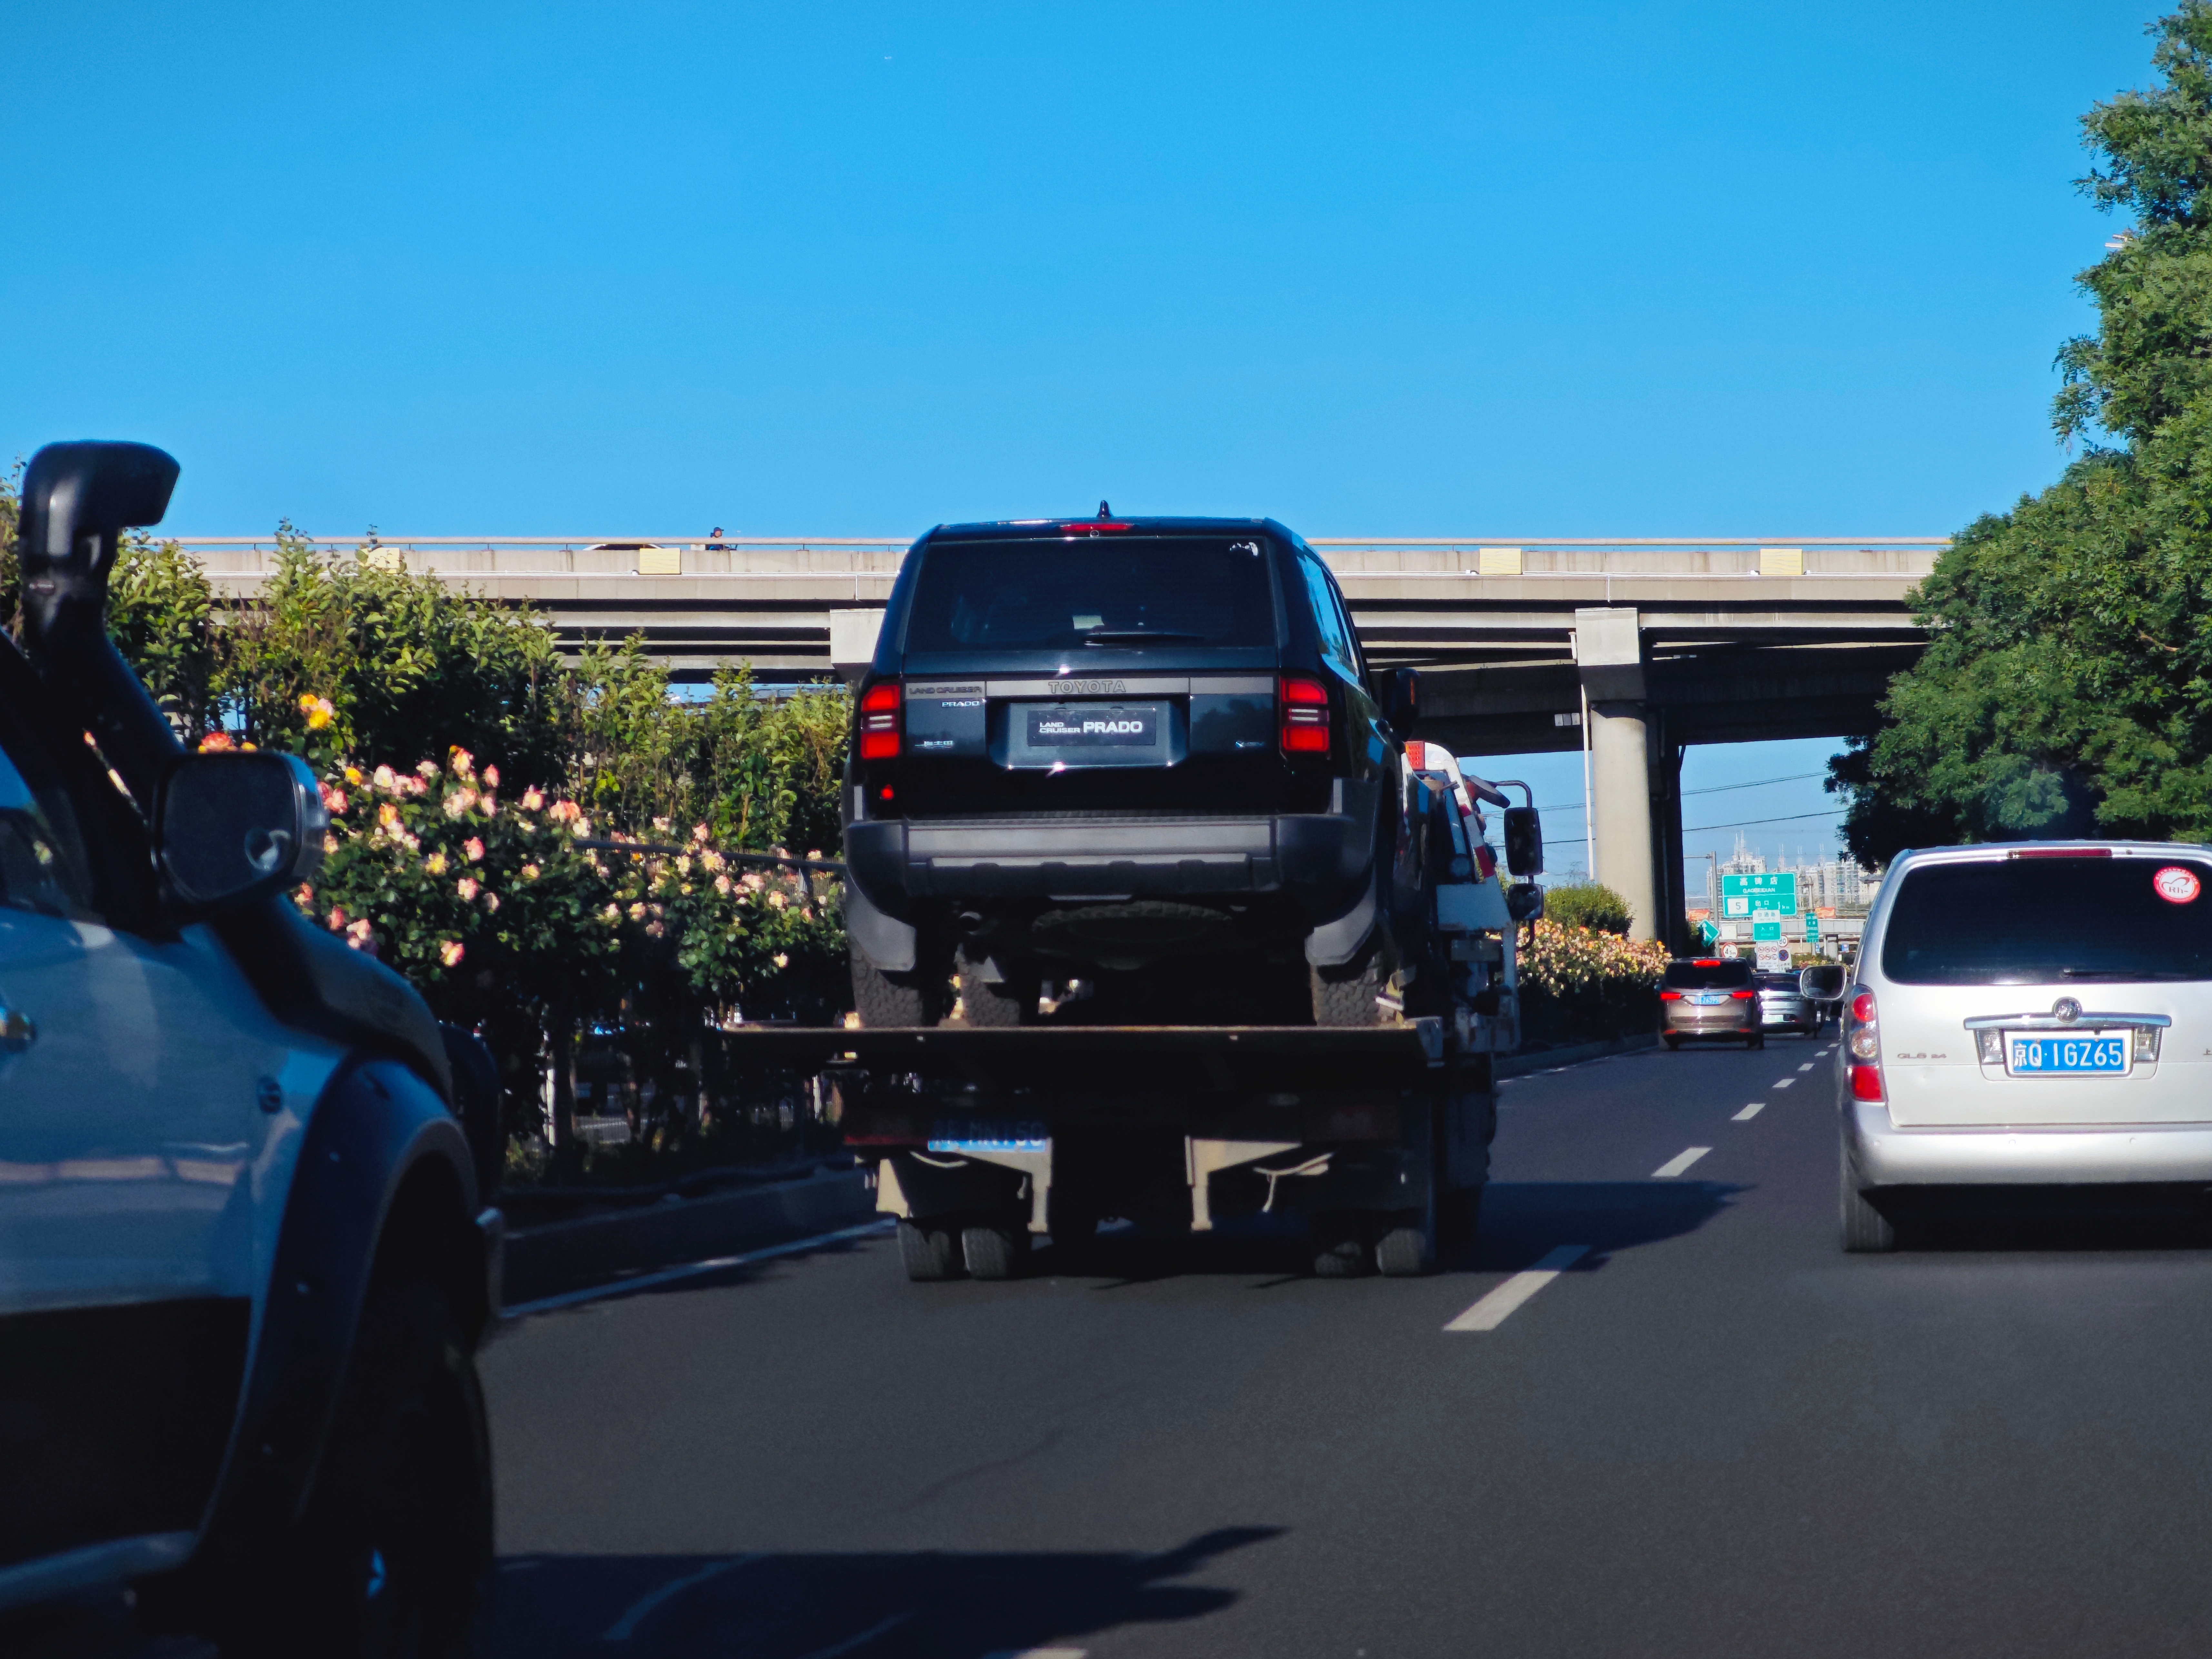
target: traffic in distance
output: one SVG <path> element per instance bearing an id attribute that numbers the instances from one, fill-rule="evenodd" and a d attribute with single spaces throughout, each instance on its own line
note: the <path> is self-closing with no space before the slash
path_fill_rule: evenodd
<path id="1" fill-rule="evenodd" d="M 1420 736 L 1419 676 L 1371 665 L 1325 562 L 1275 520 L 1116 517 L 939 526 L 908 551 L 854 697 L 842 797 L 853 1016 L 844 1025 L 742 1027 L 730 1041 L 759 1072 L 817 1077 L 875 1222 L 667 1261 L 502 1309 L 500 1081 L 474 1035 L 438 1026 L 414 988 L 283 902 L 319 860 L 329 820 L 313 775 L 277 753 L 187 754 L 101 624 L 118 536 L 162 516 L 177 464 L 144 445 L 64 444 L 40 451 L 24 477 L 22 640 L 0 641 L 0 1240 L 9 1482 L 0 1609 L 28 1651 L 113 1651 L 172 1638 L 233 1654 L 700 1653 L 839 1656 L 1463 1650 L 1467 1595 L 1510 1651 L 1745 1651 L 1740 1620 L 1784 1616 L 1759 1572 L 1719 1574 L 1678 1513 L 1683 1483 L 1741 1516 L 1751 1563 L 1842 1550 L 1871 1576 L 1943 1521 L 1960 1455 L 1835 1410 L 1832 1332 L 1892 1340 L 1961 1304 L 2056 1320 L 2098 1286 L 2036 1273 L 2049 1233 L 1977 1255 L 1972 1218 L 2088 1207 L 2181 1228 L 2164 1259 L 2190 1265 L 2212 1162 L 2209 858 L 2188 847 L 2081 842 L 1949 848 L 1902 856 L 1882 884 L 1850 971 L 1684 953 L 1659 968 L 1650 1028 L 1625 1042 L 1525 1051 L 1544 841 L 1528 790 Z M 2040 1641 L 2036 1561 L 2080 1516 L 2162 1562 L 2177 1546 L 2109 1490 L 2069 1505 L 1998 1506 L 2054 1517 L 1974 1591 L 2018 1652 Z M 2064 1387 L 1967 1358 L 1923 1396 L 1932 1421 Z M 2106 1347 L 2173 1374 L 2195 1340 L 2160 1320 L 2107 1315 Z M 1716 1603 L 1662 1618 L 1648 1587 L 1663 1561 Z M 1841 1260 L 1920 1242 L 1947 1261 L 1942 1278 Z M 1764 1644 L 1854 1653 L 1893 1616 Z M 1747 1425 L 1713 1416 L 1713 1378 L 1757 1374 Z M 2113 1606 L 2112 1629 L 2195 1615 L 2176 1608 Z M 2118 1387 L 2147 1419 L 2172 1409 L 2136 1376 Z M 1643 1543 L 1591 1571 L 1590 1517 L 1603 1538 Z M 1860 1458 L 1802 1501 L 1797 1479 Z M 1868 1495 L 1928 1492 L 1926 1515 Z"/>

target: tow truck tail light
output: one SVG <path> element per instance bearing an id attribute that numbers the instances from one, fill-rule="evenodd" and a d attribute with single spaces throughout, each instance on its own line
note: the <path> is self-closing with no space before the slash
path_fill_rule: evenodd
<path id="1" fill-rule="evenodd" d="M 1280 746 L 1285 754 L 1325 754 L 1331 749 L 1331 714 L 1328 689 L 1319 679 L 1285 676 L 1279 682 Z"/>
<path id="2" fill-rule="evenodd" d="M 901 720 L 902 703 L 900 684 L 895 680 L 884 680 L 872 685 L 862 696 L 859 714 L 860 758 L 864 761 L 896 760 L 902 750 Z"/>

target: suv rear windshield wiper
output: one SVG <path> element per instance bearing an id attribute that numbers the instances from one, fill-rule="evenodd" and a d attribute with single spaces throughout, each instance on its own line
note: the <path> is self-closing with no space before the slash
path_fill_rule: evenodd
<path id="1" fill-rule="evenodd" d="M 1204 642 L 1207 636 L 1200 633 L 1167 629 L 1087 629 L 1083 636 L 1085 646 L 1165 641 Z"/>

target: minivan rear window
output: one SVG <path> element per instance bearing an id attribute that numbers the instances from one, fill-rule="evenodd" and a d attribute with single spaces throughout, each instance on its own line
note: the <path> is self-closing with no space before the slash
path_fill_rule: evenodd
<path id="1" fill-rule="evenodd" d="M 1663 986 L 1677 989 L 1738 988 L 1753 985 L 1753 978 L 1751 963 L 1741 959 L 1702 959 L 1671 961 L 1665 969 Z"/>
<path id="2" fill-rule="evenodd" d="M 932 543 L 926 550 L 909 611 L 904 649 L 913 653 L 1141 647 L 1155 641 L 1165 646 L 1273 647 L 1279 632 L 1266 543 L 1257 536 L 1114 538 Z"/>
<path id="3" fill-rule="evenodd" d="M 1881 947 L 1881 972 L 1893 981 L 1934 985 L 2044 984 L 2072 981 L 2212 979 L 2212 868 L 2197 858 L 2040 857 L 1940 864 L 1908 871 L 1893 903 Z"/>

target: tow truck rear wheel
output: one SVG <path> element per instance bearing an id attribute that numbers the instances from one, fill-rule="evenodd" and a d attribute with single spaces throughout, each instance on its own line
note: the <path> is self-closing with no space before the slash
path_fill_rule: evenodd
<path id="1" fill-rule="evenodd" d="M 367 1659 L 463 1659 L 479 1651 L 477 1641 L 494 1558 L 489 1437 L 481 1389 L 459 1320 L 441 1290 L 418 1279 L 380 1273 L 368 1292 L 324 1462 L 301 1522 L 250 1583 L 240 1584 L 221 1649 L 226 1656 L 348 1655 Z"/>
<path id="2" fill-rule="evenodd" d="M 1349 1279 L 1366 1276 L 1373 1268 L 1373 1259 L 1369 1248 L 1364 1215 L 1349 1212 L 1321 1214 L 1310 1218 L 1309 1237 L 1315 1276 L 1328 1279 Z"/>
<path id="3" fill-rule="evenodd" d="M 1378 1273 L 1386 1277 L 1419 1277 L 1434 1272 L 1437 1265 L 1437 1233 L 1434 1212 L 1407 1211 L 1391 1212 L 1379 1218 L 1382 1226 L 1373 1249 Z"/>
<path id="4" fill-rule="evenodd" d="M 961 1234 L 947 1227 L 929 1227 L 908 1219 L 900 1219 L 897 1229 L 902 1264 L 910 1282 L 937 1282 L 957 1279 L 963 1273 Z"/>
<path id="5" fill-rule="evenodd" d="M 1030 1236 L 1025 1229 L 1010 1222 L 969 1225 L 960 1235 L 961 1251 L 970 1276 L 980 1280 L 1003 1280 L 1018 1277 L 1027 1266 L 1030 1255 Z"/>

